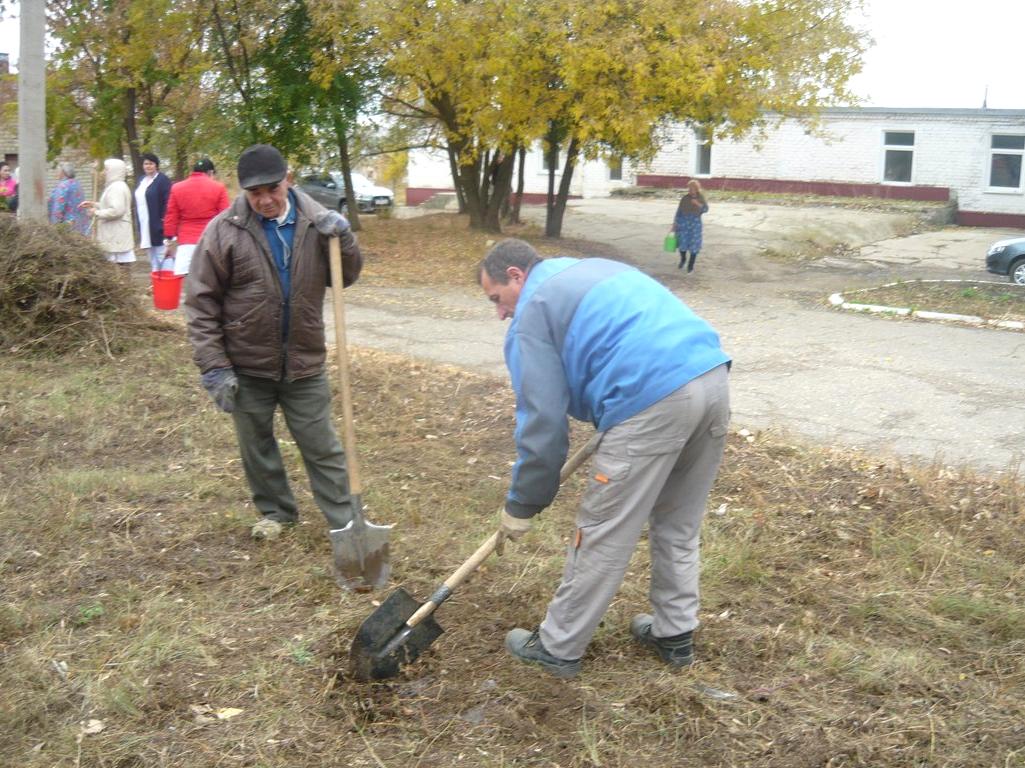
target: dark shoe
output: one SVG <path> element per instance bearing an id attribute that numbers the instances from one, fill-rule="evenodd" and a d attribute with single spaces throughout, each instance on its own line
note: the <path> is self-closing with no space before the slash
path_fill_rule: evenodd
<path id="1" fill-rule="evenodd" d="M 678 267 L 678 269 L 683 269 L 686 263 L 686 256 L 685 254 L 681 254 L 680 261 Z"/>
<path id="2" fill-rule="evenodd" d="M 539 665 L 552 674 L 561 678 L 573 678 L 579 673 L 581 666 L 580 659 L 572 660 L 559 659 L 551 655 L 544 647 L 541 641 L 537 630 L 532 632 L 519 628 L 514 628 L 507 633 L 505 640 L 506 648 L 511 654 L 522 661 Z"/>
<path id="3" fill-rule="evenodd" d="M 630 627 L 632 636 L 643 645 L 652 648 L 664 662 L 678 669 L 692 665 L 694 661 L 692 638 L 694 632 L 688 632 L 665 638 L 659 638 L 652 635 L 651 630 L 653 622 L 653 616 L 646 614 L 641 614 L 634 617 Z"/>
<path id="4" fill-rule="evenodd" d="M 688 265 L 687 272 L 689 273 L 693 272 L 693 270 L 694 268 L 692 264 L 690 265 Z"/>

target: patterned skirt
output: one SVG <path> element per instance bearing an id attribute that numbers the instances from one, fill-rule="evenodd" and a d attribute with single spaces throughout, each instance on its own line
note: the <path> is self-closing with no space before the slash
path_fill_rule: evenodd
<path id="1" fill-rule="evenodd" d="M 688 251 L 694 253 L 700 252 L 702 245 L 702 224 L 700 215 L 680 215 L 676 220 L 677 248 L 682 253 Z"/>

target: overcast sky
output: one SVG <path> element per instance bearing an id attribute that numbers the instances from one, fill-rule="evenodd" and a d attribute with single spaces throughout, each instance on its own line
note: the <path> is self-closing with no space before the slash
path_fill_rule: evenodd
<path id="1" fill-rule="evenodd" d="M 1022 41 L 1025 34 L 1025 0 L 974 0 L 957 4 L 943 0 L 865 0 L 866 14 L 863 25 L 874 37 L 876 44 L 865 56 L 863 73 L 854 79 L 851 86 L 864 105 L 895 107 L 945 107 L 980 108 L 988 86 L 987 104 L 990 108 L 1025 109 L 1025 60 Z M 10 53 L 12 64 L 18 59 L 18 22 L 6 17 L 0 23 L 0 52 Z"/>

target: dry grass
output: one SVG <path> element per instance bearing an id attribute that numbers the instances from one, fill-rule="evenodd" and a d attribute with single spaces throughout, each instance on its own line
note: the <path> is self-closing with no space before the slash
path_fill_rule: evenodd
<path id="1" fill-rule="evenodd" d="M 699 664 L 674 675 L 629 640 L 629 617 L 647 607 L 647 552 L 643 543 L 576 680 L 558 681 L 506 657 L 501 640 L 508 627 L 536 625 L 557 582 L 583 478 L 572 479 L 523 544 L 493 559 L 437 613 L 446 633 L 396 680 L 368 685 L 349 679 L 345 659 L 350 638 L 384 595 L 340 594 L 329 573 L 330 548 L 293 445 L 279 429 L 305 521 L 272 546 L 247 537 L 253 519 L 229 419 L 216 412 L 198 385 L 180 329 L 167 328 L 124 356 L 6 358 L 0 361 L 0 580 L 0 764 L 31 768 L 430 766 L 970 766 L 1025 766 L 1025 487 L 1013 472 L 981 477 L 965 469 L 884 463 L 860 454 L 811 448 L 780 435 L 732 435 L 704 529 L 703 625 L 697 639 Z M 492 531 L 512 458 L 513 403 L 505 382 L 363 350 L 354 354 L 357 430 L 371 520 L 396 524 L 392 536 L 394 582 L 422 600 Z M 365 236 L 368 280 L 434 279 L 471 274 L 485 240 L 449 218 L 374 223 Z"/>
<path id="2" fill-rule="evenodd" d="M 473 286 L 476 282 L 475 268 L 491 244 L 504 237 L 519 237 L 532 243 L 542 255 L 608 255 L 607 247 L 570 239 L 552 240 L 544 238 L 538 228 L 528 225 L 506 226 L 501 236 L 469 229 L 467 216 L 439 213 L 413 219 L 384 219 L 368 216 L 362 218 L 363 230 L 358 234 L 365 261 L 361 282 L 371 285 L 405 286 Z"/>
<path id="3" fill-rule="evenodd" d="M 89 355 L 97 352 L 112 357 L 138 342 L 152 324 L 140 296 L 131 286 L 127 272 L 108 262 L 94 243 L 67 227 L 38 223 L 24 224 L 4 215 L 0 220 L 0 347 L 5 353 L 22 355 L 79 353 Z"/>
<path id="4" fill-rule="evenodd" d="M 845 294 L 849 301 L 893 307 L 908 307 L 914 310 L 924 310 L 981 317 L 987 320 L 1005 320 L 1020 321 L 1025 320 L 1025 287 L 1007 283 L 964 281 L 927 281 L 918 280 L 894 283 L 883 286 L 852 291 Z"/>
<path id="5" fill-rule="evenodd" d="M 1025 611 L 1022 607 L 1024 490 L 1016 477 L 978 477 L 965 470 L 889 466 L 855 454 L 811 449 L 777 437 L 732 438 L 705 530 L 704 623 L 698 643 L 701 662 L 690 672 L 672 675 L 628 640 L 628 618 L 646 607 L 646 551 L 643 546 L 575 681 L 562 683 L 507 659 L 500 646 L 506 628 L 536 624 L 557 581 L 581 478 L 572 481 L 524 545 L 493 561 L 437 615 L 447 632 L 424 657 L 393 682 L 365 686 L 348 679 L 343 656 L 357 627 L 383 596 L 340 595 L 330 577 L 328 544 L 290 442 L 285 445 L 307 521 L 275 546 L 256 545 L 246 535 L 252 518 L 228 420 L 214 411 L 196 385 L 184 342 L 170 331 L 161 345 L 113 364 L 69 367 L 47 360 L 5 362 L 0 372 L 4 403 L 0 567 L 0 754 L 19 767 L 80 766 L 617 766 L 657 760 L 660 764 L 797 766 L 1020 765 L 1025 754 Z M 421 599 L 490 533 L 512 455 L 512 401 L 502 382 L 362 351 L 354 364 L 358 428 L 372 520 L 393 523 L 394 580 Z M 702 684 L 738 694 L 725 703 L 700 692 Z"/>

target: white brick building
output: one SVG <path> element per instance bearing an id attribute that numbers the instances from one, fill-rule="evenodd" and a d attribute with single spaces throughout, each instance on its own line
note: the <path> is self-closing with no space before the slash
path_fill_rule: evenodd
<path id="1" fill-rule="evenodd" d="M 824 110 L 821 130 L 813 134 L 797 121 L 787 120 L 762 136 L 753 134 L 741 140 L 706 143 L 701 132 L 681 124 L 670 130 L 669 139 L 653 161 L 645 167 L 621 167 L 602 161 L 583 162 L 575 171 L 570 194 L 575 197 L 607 196 L 615 187 L 631 185 L 682 188 L 690 178 L 699 178 L 707 189 L 732 189 L 957 202 L 959 224 L 1025 228 L 1025 110 L 846 108 Z M 418 204 L 438 191 L 453 189 L 445 154 L 410 153 L 408 204 Z M 540 146 L 526 155 L 525 200 L 542 202 L 548 186 Z"/>
<path id="2" fill-rule="evenodd" d="M 738 189 L 928 200 L 957 200 L 959 224 L 1025 227 L 1025 110 L 840 108 L 823 111 L 821 131 L 811 135 L 798 121 L 787 120 L 760 139 L 753 135 L 738 141 L 723 140 L 707 145 L 693 128 L 678 126 L 654 161 L 632 175 L 639 186 L 682 187 L 693 176 L 709 189 Z"/>

